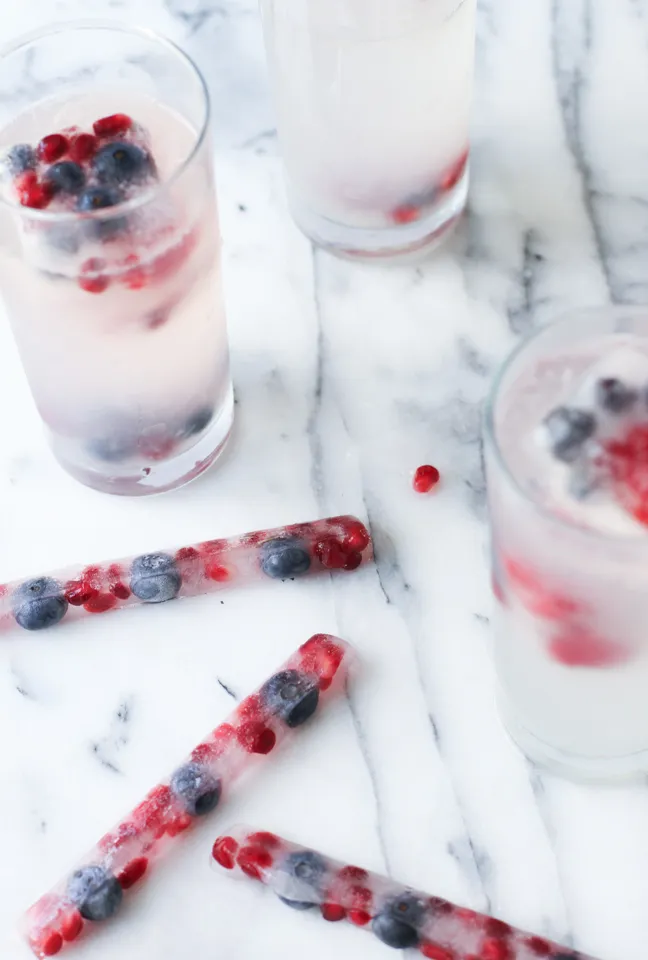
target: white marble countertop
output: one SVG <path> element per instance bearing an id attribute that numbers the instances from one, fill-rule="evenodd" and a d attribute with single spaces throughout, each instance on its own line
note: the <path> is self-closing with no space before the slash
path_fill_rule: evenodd
<path id="1" fill-rule="evenodd" d="M 394 269 L 349 265 L 312 250 L 287 218 L 254 0 L 33 0 L 1 5 L 3 40 L 51 20 L 93 15 L 143 22 L 183 43 L 205 72 L 214 95 L 221 213 L 226 252 L 226 286 L 238 414 L 237 434 L 224 463 L 184 490 L 145 502 L 112 498 L 81 488 L 60 471 L 47 451 L 5 321 L 0 326 L 0 579 L 25 575 L 76 560 L 85 561 L 346 511 L 368 516 L 377 536 L 378 564 L 349 578 L 273 585 L 82 621 L 53 636 L 9 639 L 0 646 L 0 930 L 8 937 L 17 916 L 232 707 L 220 679 L 238 696 L 250 689 L 312 632 L 329 631 L 351 640 L 363 654 L 364 672 L 348 702 L 341 702 L 165 860 L 115 923 L 75 950 L 80 960 L 284 959 L 385 958 L 385 948 L 358 930 L 286 911 L 270 895 L 220 878 L 207 866 L 210 841 L 226 824 L 243 819 L 569 943 L 607 960 L 644 960 L 648 954 L 648 791 L 645 785 L 602 790 L 563 782 L 534 770 L 509 742 L 496 715 L 489 647 L 489 600 L 478 410 L 494 366 L 519 334 L 572 306 L 648 300 L 648 0 L 482 0 L 480 17 L 472 195 L 469 214 L 451 245 L 423 266 Z M 437 495 L 425 498 L 411 492 L 411 471 L 421 462 L 435 462 L 445 478 Z M 26 957 L 13 941 L 0 956 Z"/>

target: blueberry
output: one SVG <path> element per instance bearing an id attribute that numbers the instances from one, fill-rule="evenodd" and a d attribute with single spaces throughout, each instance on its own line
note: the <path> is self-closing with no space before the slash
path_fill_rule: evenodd
<path id="1" fill-rule="evenodd" d="M 91 865 L 77 870 L 71 877 L 67 885 L 67 894 L 70 900 L 77 906 L 82 917 L 92 921 L 99 921 L 107 919 L 115 913 L 121 904 L 123 894 L 122 889 L 116 878 L 102 867 L 98 865 Z"/>
<path id="2" fill-rule="evenodd" d="M 172 557 L 166 554 L 151 554 L 138 557 L 132 562 L 130 585 L 134 594 L 143 601 L 156 603 L 170 600 L 176 597 L 182 584 L 182 579 Z"/>
<path id="3" fill-rule="evenodd" d="M 304 543 L 296 537 L 286 537 L 269 540 L 261 545 L 261 566 L 264 573 L 273 578 L 286 578 L 303 574 L 307 572 L 311 563 L 311 559 Z"/>
<path id="4" fill-rule="evenodd" d="M 44 175 L 44 180 L 49 183 L 55 193 L 60 193 L 75 194 L 80 193 L 85 185 L 86 178 L 83 170 L 80 165 L 71 161 L 61 161 L 54 164 L 48 168 Z"/>
<path id="5" fill-rule="evenodd" d="M 261 696 L 270 711 L 285 722 L 288 727 L 292 728 L 300 726 L 313 715 L 318 706 L 319 690 L 316 684 L 306 676 L 295 670 L 287 670 L 279 673 L 270 678 L 263 686 L 261 690 Z"/>
<path id="6" fill-rule="evenodd" d="M 196 410 L 185 422 L 176 435 L 181 438 L 188 438 L 202 432 L 209 424 L 212 418 L 214 411 L 212 407 L 205 406 Z"/>
<path id="7" fill-rule="evenodd" d="M 282 896 L 279 896 L 280 901 L 286 905 L 296 910 L 303 911 L 310 909 L 315 905 L 313 902 L 293 900 Z"/>
<path id="8" fill-rule="evenodd" d="M 152 174 L 153 169 L 150 157 L 146 152 L 136 145 L 125 142 L 112 142 L 101 148 L 95 155 L 92 161 L 92 166 L 97 179 L 102 183 L 114 186 L 140 183 Z"/>
<path id="9" fill-rule="evenodd" d="M 298 894 L 297 898 L 290 897 L 286 898 L 282 897 L 283 902 L 295 909 L 307 909 L 312 903 L 303 898 L 312 892 L 314 904 L 320 900 L 324 878 L 327 871 L 327 862 L 319 853 L 309 850 L 291 852 L 280 865 L 280 870 L 291 882 L 290 888 Z"/>
<path id="10" fill-rule="evenodd" d="M 417 930 L 424 918 L 425 908 L 422 902 L 412 894 L 407 893 L 387 901 L 373 920 L 372 929 L 375 935 L 386 945 L 399 949 L 406 949 L 414 946 L 418 943 L 419 937 Z"/>
<path id="11" fill-rule="evenodd" d="M 54 248 L 69 254 L 73 254 L 77 252 L 81 244 L 81 239 L 77 224 L 55 223 L 45 225 L 44 237 L 49 245 Z"/>
<path id="12" fill-rule="evenodd" d="M 93 437 L 87 444 L 87 448 L 90 454 L 98 459 L 110 463 L 118 463 L 133 455 L 137 448 L 137 438 L 133 431 L 125 428 L 124 430 L 116 429 L 104 434 Z"/>
<path id="13" fill-rule="evenodd" d="M 36 154 L 32 147 L 28 144 L 17 144 L 10 149 L 5 156 L 5 162 L 11 174 L 16 176 L 28 170 L 34 170 L 36 167 Z"/>
<path id="14" fill-rule="evenodd" d="M 122 198 L 119 192 L 104 186 L 87 188 L 79 197 L 77 203 L 77 210 L 81 212 L 99 211 L 115 206 L 121 202 Z M 88 220 L 85 225 L 87 235 L 90 239 L 109 240 L 125 230 L 129 223 L 125 216 L 116 216 L 114 217 Z"/>
<path id="15" fill-rule="evenodd" d="M 595 390 L 597 404 L 607 411 L 616 414 L 621 413 L 630 408 L 637 400 L 638 396 L 636 391 L 626 385 L 619 379 L 610 377 L 601 379 L 597 382 Z"/>
<path id="16" fill-rule="evenodd" d="M 211 812 L 218 804 L 222 790 L 221 781 L 210 773 L 205 767 L 197 763 L 190 763 L 176 770 L 170 781 L 171 790 L 182 803 L 187 813 L 193 816 L 200 816 Z"/>
<path id="17" fill-rule="evenodd" d="M 552 453 L 559 460 L 570 463 L 577 459 L 585 442 L 594 434 L 596 427 L 596 420 L 593 414 L 584 410 L 562 406 L 555 409 L 545 418 L 544 423 L 547 432 Z"/>
<path id="18" fill-rule="evenodd" d="M 58 623 L 64 616 L 68 608 L 68 603 L 64 596 L 61 584 L 53 578 L 42 577 L 26 581 L 15 590 L 12 595 L 12 607 L 15 619 L 20 626 L 27 630 L 40 630 Z"/>

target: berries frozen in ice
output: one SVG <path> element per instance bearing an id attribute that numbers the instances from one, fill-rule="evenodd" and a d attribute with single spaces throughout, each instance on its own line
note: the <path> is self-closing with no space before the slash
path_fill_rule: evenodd
<path id="1" fill-rule="evenodd" d="M 282 899 L 288 905 L 296 909 L 306 909 L 312 904 L 305 898 L 311 890 L 313 892 L 313 904 L 320 899 L 324 879 L 327 869 L 327 864 L 324 858 L 314 851 L 309 850 L 297 851 L 289 854 L 280 865 L 280 869 L 292 879 L 295 883 L 299 897 Z"/>
<path id="2" fill-rule="evenodd" d="M 596 420 L 592 412 L 572 407 L 562 406 L 555 409 L 545 418 L 544 423 L 551 451 L 556 458 L 566 463 L 570 463 L 577 459 L 586 441 L 590 439 L 596 430 Z"/>
<path id="3" fill-rule="evenodd" d="M 411 894 L 406 893 L 401 896 L 387 901 L 373 920 L 372 929 L 374 933 L 383 943 L 394 948 L 405 949 L 415 946 L 419 939 L 418 929 L 424 917 L 425 908 L 421 900 Z"/>
<path id="4" fill-rule="evenodd" d="M 72 195 L 80 193 L 85 185 L 86 179 L 85 174 L 80 165 L 72 161 L 66 160 L 52 164 L 44 174 L 44 180 L 50 187 L 54 194 L 63 193 Z"/>
<path id="5" fill-rule="evenodd" d="M 638 398 L 637 391 L 628 386 L 617 378 L 610 377 L 597 380 L 595 391 L 596 401 L 599 406 L 610 413 L 617 414 L 627 411 L 635 404 Z"/>
<path id="6" fill-rule="evenodd" d="M 20 626 L 27 630 L 33 631 L 43 629 L 58 623 L 64 616 L 68 608 L 68 602 L 65 597 L 63 586 L 55 579 L 48 577 L 42 577 L 26 581 L 17 588 L 12 595 L 12 607 L 15 619 Z"/>
<path id="7" fill-rule="evenodd" d="M 67 886 L 67 894 L 70 900 L 77 906 L 82 917 L 92 921 L 100 921 L 105 920 L 112 916 L 120 906 L 123 895 L 122 888 L 116 878 L 100 865 L 89 865 L 78 870 L 71 876 Z"/>
<path id="8" fill-rule="evenodd" d="M 123 142 L 114 142 L 100 148 L 92 159 L 92 168 L 98 180 L 103 184 L 114 187 L 128 185 L 134 183 L 141 183 L 152 174 L 152 165 L 149 155 L 142 149 L 134 144 Z"/>
<path id="9" fill-rule="evenodd" d="M 220 799 L 222 788 L 220 780 L 216 777 L 204 766 L 193 762 L 187 764 L 176 771 L 173 775 L 170 782 L 171 789 L 175 795 L 179 799 L 187 813 L 193 816 L 201 816 L 210 812 L 216 807 Z"/>
<path id="10" fill-rule="evenodd" d="M 66 137 L 60 134 L 52 134 L 44 137 L 39 143 L 37 149 L 38 158 L 45 163 L 53 163 L 64 156 L 68 148 L 68 141 Z"/>
<path id="11" fill-rule="evenodd" d="M 288 578 L 301 575 L 307 572 L 311 564 L 311 559 L 305 544 L 296 537 L 283 537 L 267 541 L 261 545 L 261 566 L 264 573 L 270 577 L 279 579 Z"/>
<path id="12" fill-rule="evenodd" d="M 137 597 L 145 602 L 162 602 L 175 598 L 180 590 L 182 579 L 173 559 L 169 554 L 144 554 L 133 561 L 131 568 L 130 588 Z"/>
<path id="13" fill-rule="evenodd" d="M 316 683 L 309 677 L 295 670 L 286 670 L 275 675 L 266 682 L 261 690 L 261 695 L 270 712 L 284 721 L 288 727 L 295 728 L 307 721 L 316 711 L 319 698 L 319 689 Z"/>
<path id="14" fill-rule="evenodd" d="M 10 149 L 5 156 L 5 162 L 11 174 L 16 176 L 27 171 L 34 171 L 37 162 L 35 153 L 30 144 L 17 144 Z"/>

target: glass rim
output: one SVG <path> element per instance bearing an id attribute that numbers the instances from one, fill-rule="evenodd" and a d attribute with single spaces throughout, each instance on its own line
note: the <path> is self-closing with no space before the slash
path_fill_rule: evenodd
<path id="1" fill-rule="evenodd" d="M 84 18 L 54 22 L 18 36 L 13 40 L 0 46 L 0 62 L 38 40 L 69 31 L 99 29 L 150 39 L 175 55 L 186 64 L 197 79 L 203 95 L 204 107 L 204 116 L 194 144 L 186 156 L 165 180 L 156 183 L 136 196 L 112 206 L 93 211 L 52 211 L 25 206 L 9 201 L 0 191 L 0 205 L 12 213 L 30 220 L 46 223 L 53 223 L 104 220 L 142 208 L 169 189 L 187 170 L 200 151 L 205 142 L 211 119 L 211 99 L 208 87 L 202 72 L 193 59 L 174 41 L 152 29 L 134 26 L 113 20 Z"/>
<path id="2" fill-rule="evenodd" d="M 550 331 L 559 326 L 575 328 L 588 319 L 599 318 L 619 319 L 642 312 L 648 321 L 648 304 L 611 304 L 607 306 L 576 308 L 558 315 L 554 320 L 538 328 L 518 342 L 502 362 L 491 384 L 484 409 L 483 426 L 484 443 L 494 454 L 498 467 L 518 496 L 542 518 L 559 528 L 592 541 L 602 541 L 631 548 L 637 547 L 645 549 L 645 543 L 642 537 L 633 538 L 620 533 L 616 534 L 582 526 L 569 518 L 559 516 L 548 507 L 533 497 L 510 468 L 497 437 L 495 418 L 495 413 L 503 382 L 518 358 Z"/>

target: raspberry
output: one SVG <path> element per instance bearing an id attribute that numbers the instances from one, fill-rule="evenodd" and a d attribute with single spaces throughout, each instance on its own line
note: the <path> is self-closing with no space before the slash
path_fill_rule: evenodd
<path id="1" fill-rule="evenodd" d="M 422 465 L 417 468 L 413 480 L 413 486 L 415 491 L 422 494 L 427 493 L 438 484 L 440 477 L 440 473 L 436 467 L 429 465 Z"/>
<path id="2" fill-rule="evenodd" d="M 233 869 L 235 864 L 236 857 L 238 850 L 238 844 L 234 838 L 227 836 L 223 836 L 216 839 L 212 849 L 212 856 L 220 865 L 226 869 Z"/>

